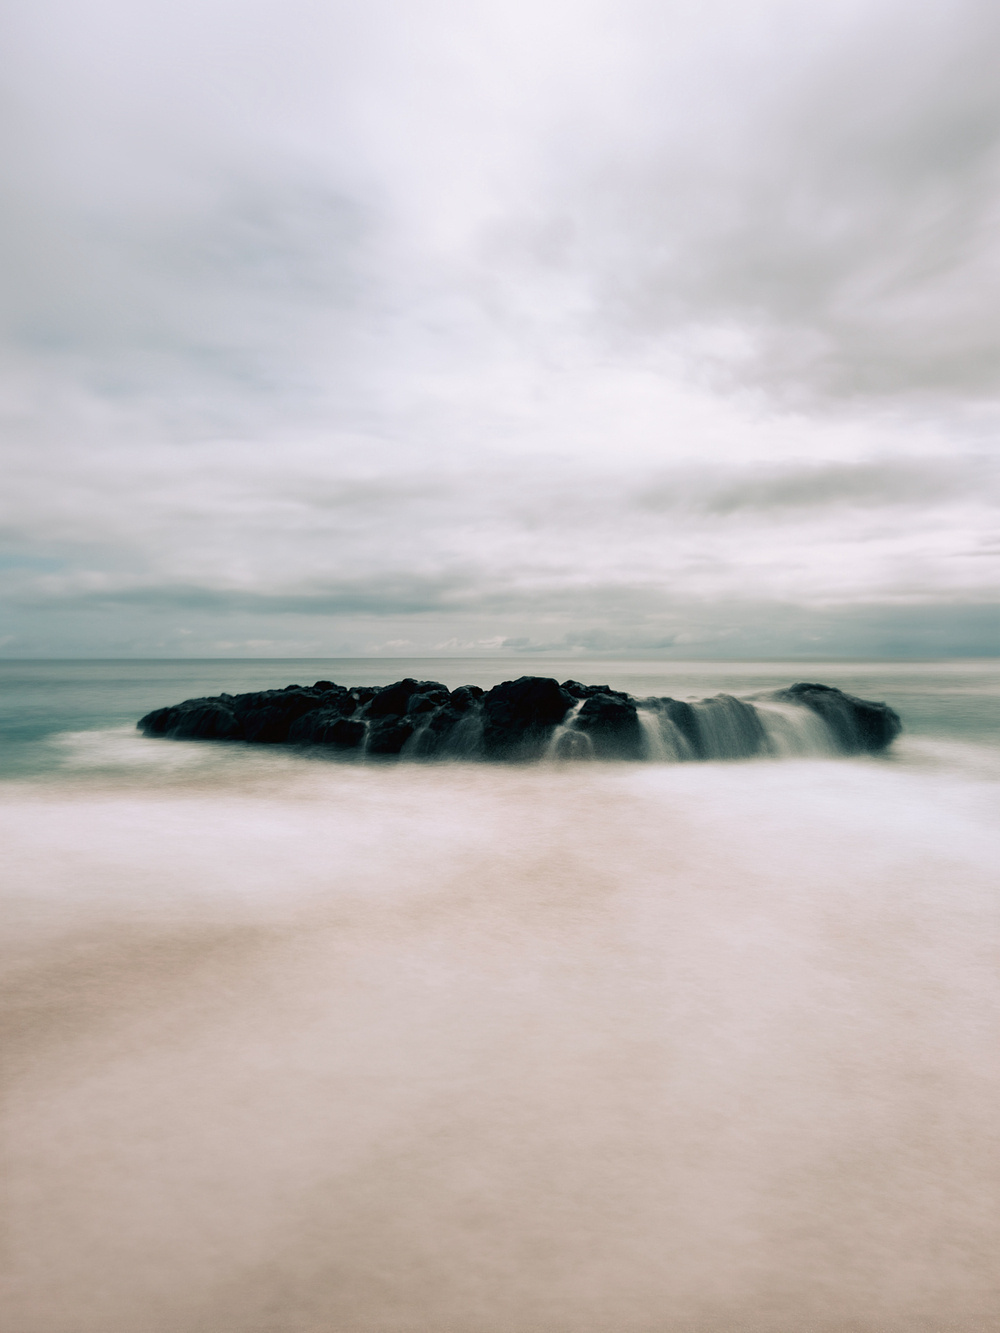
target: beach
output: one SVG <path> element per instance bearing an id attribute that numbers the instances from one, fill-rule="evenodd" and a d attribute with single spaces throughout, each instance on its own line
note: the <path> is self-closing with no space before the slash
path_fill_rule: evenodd
<path id="1" fill-rule="evenodd" d="M 8 1327 L 21 1333 L 104 1330 L 488 1330 L 985 1330 L 996 1314 L 998 1021 L 998 752 L 989 734 L 990 670 L 980 667 L 882 669 L 890 703 L 918 720 L 885 757 L 795 758 L 726 763 L 344 764 L 265 747 L 145 740 L 121 724 L 20 735 L 20 768 L 5 780 L 0 817 L 6 865 L 5 995 Z M 588 675 L 626 684 L 654 667 L 600 663 Z M 973 740 L 959 722 L 979 705 L 984 725 Z M 284 664 L 263 664 L 273 684 L 286 683 Z"/>

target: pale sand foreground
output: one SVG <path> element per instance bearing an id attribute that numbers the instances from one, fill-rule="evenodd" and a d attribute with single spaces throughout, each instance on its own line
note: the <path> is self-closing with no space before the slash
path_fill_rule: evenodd
<path id="1" fill-rule="evenodd" d="M 992 1330 L 1000 1327 L 998 843 L 985 792 L 871 764 L 786 763 L 674 769 L 308 771 L 252 782 L 97 792 L 9 789 L 0 816 L 8 885 L 5 1001 L 6 1333 L 451 1333 L 630 1333 L 634 1331 Z"/>

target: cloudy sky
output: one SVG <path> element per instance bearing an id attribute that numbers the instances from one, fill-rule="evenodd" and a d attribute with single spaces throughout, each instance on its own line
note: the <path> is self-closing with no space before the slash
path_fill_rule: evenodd
<path id="1" fill-rule="evenodd" d="M 141 0 L 7 0 L 3 6 L 0 390 L 4 456 L 0 542 L 1 655 L 269 656 L 566 650 L 687 656 L 1000 653 L 1000 78 L 1000 7 L 971 0 L 700 0 Z"/>

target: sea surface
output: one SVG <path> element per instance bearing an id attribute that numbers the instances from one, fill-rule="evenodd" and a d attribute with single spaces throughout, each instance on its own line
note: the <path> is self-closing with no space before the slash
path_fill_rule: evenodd
<path id="1" fill-rule="evenodd" d="M 1000 1313 L 1000 662 L 672 663 L 519 659 L 0 662 L 0 845 L 2 849 L 4 1333 L 924 1333 L 995 1333 Z M 815 755 L 712 763 L 363 763 L 274 747 L 144 739 L 133 724 L 147 710 L 188 697 L 300 683 L 384 684 L 406 676 L 487 687 L 520 674 L 542 674 L 679 698 L 752 693 L 806 679 L 895 706 L 905 731 L 884 757 Z"/>

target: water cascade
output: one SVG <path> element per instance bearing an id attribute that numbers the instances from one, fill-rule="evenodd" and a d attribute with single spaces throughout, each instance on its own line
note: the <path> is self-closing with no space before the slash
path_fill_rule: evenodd
<path id="1" fill-rule="evenodd" d="M 594 757 L 593 742 L 587 733 L 578 729 L 575 724 L 584 702 L 581 698 L 569 711 L 562 722 L 555 726 L 546 751 L 545 758 L 564 759 L 590 759 Z"/>

